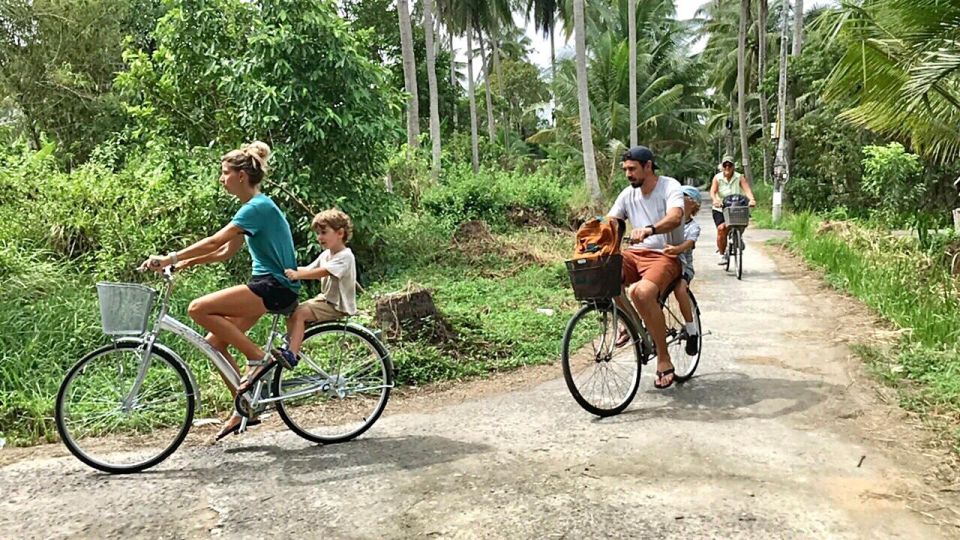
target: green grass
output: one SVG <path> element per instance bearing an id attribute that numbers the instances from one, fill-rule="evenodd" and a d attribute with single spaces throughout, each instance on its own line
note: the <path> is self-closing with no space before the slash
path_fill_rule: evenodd
<path id="1" fill-rule="evenodd" d="M 808 214 L 795 216 L 790 224 L 793 235 L 788 245 L 813 265 L 824 270 L 826 279 L 830 284 L 855 296 L 902 331 L 902 336 L 889 353 L 865 349 L 860 351 L 885 380 L 902 388 L 901 398 L 905 407 L 933 416 L 951 418 L 955 424 L 960 418 L 960 289 L 942 257 L 922 251 L 914 239 L 895 237 L 884 231 L 865 227 L 849 222 L 839 231 L 819 232 L 820 220 Z M 954 444 L 960 445 L 955 431 Z"/>

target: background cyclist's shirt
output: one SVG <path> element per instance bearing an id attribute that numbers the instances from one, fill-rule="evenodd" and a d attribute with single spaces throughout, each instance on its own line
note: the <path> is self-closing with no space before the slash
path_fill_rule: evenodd
<path id="1" fill-rule="evenodd" d="M 661 175 L 654 189 L 648 196 L 644 196 L 641 189 L 629 186 L 620 193 L 608 214 L 621 219 L 629 219 L 632 228 L 640 228 L 654 225 L 666 216 L 667 210 L 671 208 L 679 208 L 682 214 L 684 207 L 683 196 L 680 183 L 675 179 Z M 631 245 L 626 249 L 647 249 L 661 252 L 667 244 L 678 245 L 683 241 L 683 231 L 681 226 L 670 232 L 649 236 L 640 244 Z"/>
<path id="2" fill-rule="evenodd" d="M 282 284 L 295 292 L 299 292 L 300 283 L 289 280 L 284 274 L 285 269 L 297 269 L 297 264 L 292 236 L 290 227 L 283 213 L 269 197 L 258 193 L 240 208 L 230 222 L 244 231 L 247 247 L 252 259 L 252 275 L 272 275 Z"/>
<path id="3" fill-rule="evenodd" d="M 744 195 L 742 187 L 740 183 L 741 179 L 740 173 L 734 172 L 733 175 L 729 181 L 726 180 L 722 172 L 714 176 L 718 183 L 718 194 L 721 200 L 730 195 Z"/>

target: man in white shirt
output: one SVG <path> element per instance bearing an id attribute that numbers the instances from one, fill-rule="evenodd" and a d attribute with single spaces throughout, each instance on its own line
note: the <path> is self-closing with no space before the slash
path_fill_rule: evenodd
<path id="1" fill-rule="evenodd" d="M 683 240 L 682 224 L 684 204 L 681 186 L 676 179 L 657 175 L 653 152 L 645 146 L 635 146 L 622 155 L 622 167 L 630 185 L 620 193 L 607 215 L 621 219 L 629 219 L 631 226 L 631 246 L 624 250 L 623 283 L 629 287 L 628 294 L 655 343 L 658 359 L 655 387 L 662 389 L 673 385 L 674 369 L 667 349 L 665 319 L 658 303 L 659 295 L 680 275 L 681 267 L 676 257 L 662 252 L 667 245 L 679 245 Z"/>

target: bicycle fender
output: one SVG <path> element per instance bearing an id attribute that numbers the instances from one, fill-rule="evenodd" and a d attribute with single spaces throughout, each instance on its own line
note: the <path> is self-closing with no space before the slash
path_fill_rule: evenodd
<path id="1" fill-rule="evenodd" d="M 168 347 L 154 340 L 153 348 L 157 349 L 170 356 L 176 362 L 182 366 L 186 372 L 196 400 L 199 406 L 200 400 L 200 390 L 193 372 L 182 358 L 178 354 Z M 144 346 L 145 342 L 142 338 L 121 338 L 115 340 L 115 343 L 130 343 Z"/>

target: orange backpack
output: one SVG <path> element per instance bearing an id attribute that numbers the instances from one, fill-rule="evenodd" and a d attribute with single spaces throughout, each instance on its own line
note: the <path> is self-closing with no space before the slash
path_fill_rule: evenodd
<path id="1" fill-rule="evenodd" d="M 621 253 L 621 240 L 625 230 L 625 221 L 607 216 L 599 216 L 588 220 L 581 225 L 576 234 L 576 243 L 573 259 L 604 257 Z"/>

